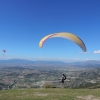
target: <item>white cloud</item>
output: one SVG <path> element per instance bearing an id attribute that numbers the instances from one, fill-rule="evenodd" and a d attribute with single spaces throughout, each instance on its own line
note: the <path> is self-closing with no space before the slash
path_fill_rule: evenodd
<path id="1" fill-rule="evenodd" d="M 93 52 L 78 52 L 78 54 L 100 54 L 100 50 L 96 50 Z"/>
<path id="2" fill-rule="evenodd" d="M 96 50 L 92 53 L 96 54 L 100 54 L 100 50 L 97 50 L 96 52 Z"/>

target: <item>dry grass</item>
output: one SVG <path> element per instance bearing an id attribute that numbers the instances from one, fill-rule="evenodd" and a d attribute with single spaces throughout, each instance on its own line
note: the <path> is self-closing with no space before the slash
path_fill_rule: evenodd
<path id="1" fill-rule="evenodd" d="M 4 90 L 0 91 L 0 100 L 100 100 L 100 89 L 73 89 L 53 88 L 41 89 L 37 89 L 31 88 L 33 89 L 24 89 L 8 90 Z"/>

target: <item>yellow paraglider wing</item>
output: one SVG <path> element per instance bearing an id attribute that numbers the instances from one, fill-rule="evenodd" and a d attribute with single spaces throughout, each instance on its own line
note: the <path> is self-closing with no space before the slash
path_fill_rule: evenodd
<path id="1" fill-rule="evenodd" d="M 44 42 L 49 38 L 55 35 L 56 34 L 51 34 L 49 35 L 48 35 L 41 39 L 41 41 L 39 43 L 39 47 L 42 48 Z"/>
<path id="2" fill-rule="evenodd" d="M 86 48 L 84 43 L 80 38 L 75 35 L 71 33 L 65 32 L 59 32 L 61 33 L 57 33 L 48 35 L 41 39 L 41 41 L 39 43 L 39 47 L 42 48 L 43 44 L 47 39 L 56 37 L 60 37 L 68 39 L 74 42 L 85 52 L 86 52 Z"/>

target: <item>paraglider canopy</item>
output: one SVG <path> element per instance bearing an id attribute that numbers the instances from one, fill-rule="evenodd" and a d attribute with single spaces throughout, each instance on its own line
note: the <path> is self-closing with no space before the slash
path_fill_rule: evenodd
<path id="1" fill-rule="evenodd" d="M 52 38 L 59 37 L 68 39 L 74 42 L 75 43 L 85 52 L 87 51 L 86 48 L 85 44 L 84 43 L 80 38 L 73 34 L 68 32 L 60 32 L 58 33 L 50 34 L 42 38 L 39 43 L 39 46 L 41 49 L 44 43 L 47 39 Z"/>
<path id="2" fill-rule="evenodd" d="M 1 51 L 6 52 L 6 50 L 3 50 Z"/>
<path id="3" fill-rule="evenodd" d="M 1 51 L 5 53 L 6 51 L 7 50 L 3 50 Z M 4 54 L 3 53 L 3 55 L 4 55 Z"/>

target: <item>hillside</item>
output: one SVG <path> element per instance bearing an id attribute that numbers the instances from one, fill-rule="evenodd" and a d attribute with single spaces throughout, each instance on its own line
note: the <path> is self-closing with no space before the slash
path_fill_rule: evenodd
<path id="1" fill-rule="evenodd" d="M 48 83 L 52 85 L 52 87 L 60 88 L 62 87 L 61 82 L 61 76 L 63 72 L 66 75 L 67 79 L 66 79 L 63 87 L 68 88 L 100 88 L 100 64 L 99 66 L 100 61 L 91 61 L 79 62 L 67 63 L 59 61 L 32 61 L 20 59 L 12 59 L 10 60 L 0 60 L 0 87 L 1 91 L 3 89 L 23 88 L 29 88 L 27 87 L 34 88 L 43 88 L 46 83 Z"/>
<path id="2" fill-rule="evenodd" d="M 0 69 L 0 85 L 1 89 L 7 89 L 11 88 L 9 89 L 26 88 L 44 88 L 45 84 L 51 84 L 53 88 L 54 87 L 59 88 L 63 87 L 67 88 L 100 88 L 100 68 L 84 69 L 78 68 L 78 69 L 76 68 L 72 69 L 56 67 L 55 68 L 51 67 L 47 68 L 49 67 L 36 67 L 30 68 L 26 67 L 28 68 L 20 67 L 7 67 L 5 68 L 5 67 Z M 65 81 L 64 86 L 61 85 L 61 76 L 63 72 L 66 75 L 67 79 Z"/>

